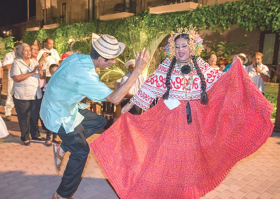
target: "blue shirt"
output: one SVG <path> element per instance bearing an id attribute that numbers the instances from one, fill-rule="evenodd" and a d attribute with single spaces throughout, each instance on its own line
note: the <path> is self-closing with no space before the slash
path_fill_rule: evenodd
<path id="1" fill-rule="evenodd" d="M 86 97 L 94 101 L 105 101 L 107 96 L 113 92 L 109 87 L 99 80 L 99 76 L 95 71 L 95 67 L 90 56 L 78 53 L 75 53 L 63 61 L 49 81 L 41 104 L 40 115 L 46 127 L 51 131 L 57 133 L 62 124 L 67 134 L 68 133 L 73 132 L 75 127 L 79 125 L 84 118 L 78 111 L 78 109 L 85 109 L 88 105 L 79 102 Z"/>

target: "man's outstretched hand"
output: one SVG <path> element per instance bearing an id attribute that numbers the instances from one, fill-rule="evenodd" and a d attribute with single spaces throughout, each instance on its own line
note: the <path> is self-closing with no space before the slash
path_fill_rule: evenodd
<path id="1" fill-rule="evenodd" d="M 144 48 L 143 48 L 141 52 L 141 53 L 140 55 L 138 51 L 136 54 L 135 69 L 137 71 L 140 73 L 141 73 L 143 69 L 144 69 L 148 62 L 150 58 L 149 52 Z"/>

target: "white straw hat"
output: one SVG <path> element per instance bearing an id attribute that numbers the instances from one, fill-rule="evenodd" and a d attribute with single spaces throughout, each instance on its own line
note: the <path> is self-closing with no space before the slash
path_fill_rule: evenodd
<path id="1" fill-rule="evenodd" d="M 128 67 L 133 64 L 135 65 L 135 59 L 130 59 L 132 60 L 127 61 L 124 66 L 127 67 Z"/>
<path id="2" fill-rule="evenodd" d="M 240 56 L 244 58 L 245 59 L 243 64 L 245 64 L 249 61 L 248 60 L 245 54 L 244 53 L 241 53 L 237 55 Z"/>
<path id="3" fill-rule="evenodd" d="M 92 33 L 92 47 L 103 57 L 107 59 L 110 59 L 118 57 L 124 50 L 125 48 L 125 44 L 121 42 L 118 42 L 116 38 L 110 35 L 105 34 L 100 36 L 94 33 Z"/>

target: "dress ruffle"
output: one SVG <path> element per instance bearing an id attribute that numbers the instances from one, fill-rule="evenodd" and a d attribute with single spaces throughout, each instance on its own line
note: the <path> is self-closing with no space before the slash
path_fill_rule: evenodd
<path id="1" fill-rule="evenodd" d="M 108 179 L 121 199 L 156 199 L 160 198 L 179 199 L 194 199 L 199 198 L 219 185 L 237 162 L 253 153 L 263 145 L 271 134 L 273 127 L 270 117 L 273 107 L 258 90 L 238 60 L 233 65 L 230 70 L 219 79 L 207 93 L 209 101 L 207 105 L 202 105 L 199 100 L 190 101 L 193 122 L 187 125 L 186 102 L 182 101 L 176 109 L 169 110 L 161 99 L 156 106 L 139 116 L 124 113 L 112 126 L 97 139 L 92 142 L 90 146 L 96 156 Z"/>

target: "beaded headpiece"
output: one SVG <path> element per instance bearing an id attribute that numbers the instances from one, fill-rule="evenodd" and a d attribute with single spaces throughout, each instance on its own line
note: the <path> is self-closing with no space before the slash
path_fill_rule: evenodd
<path id="1" fill-rule="evenodd" d="M 191 56 L 195 56 L 198 57 L 201 53 L 204 48 L 203 45 L 203 40 L 198 33 L 195 28 L 191 25 L 190 24 L 189 28 L 178 28 L 176 34 L 173 30 L 171 33 L 171 35 L 169 39 L 168 38 L 168 43 L 166 47 L 165 48 L 167 52 L 167 55 L 172 59 L 174 55 L 175 57 L 175 38 L 179 35 L 184 34 L 188 34 L 189 37 L 188 42 Z"/>

